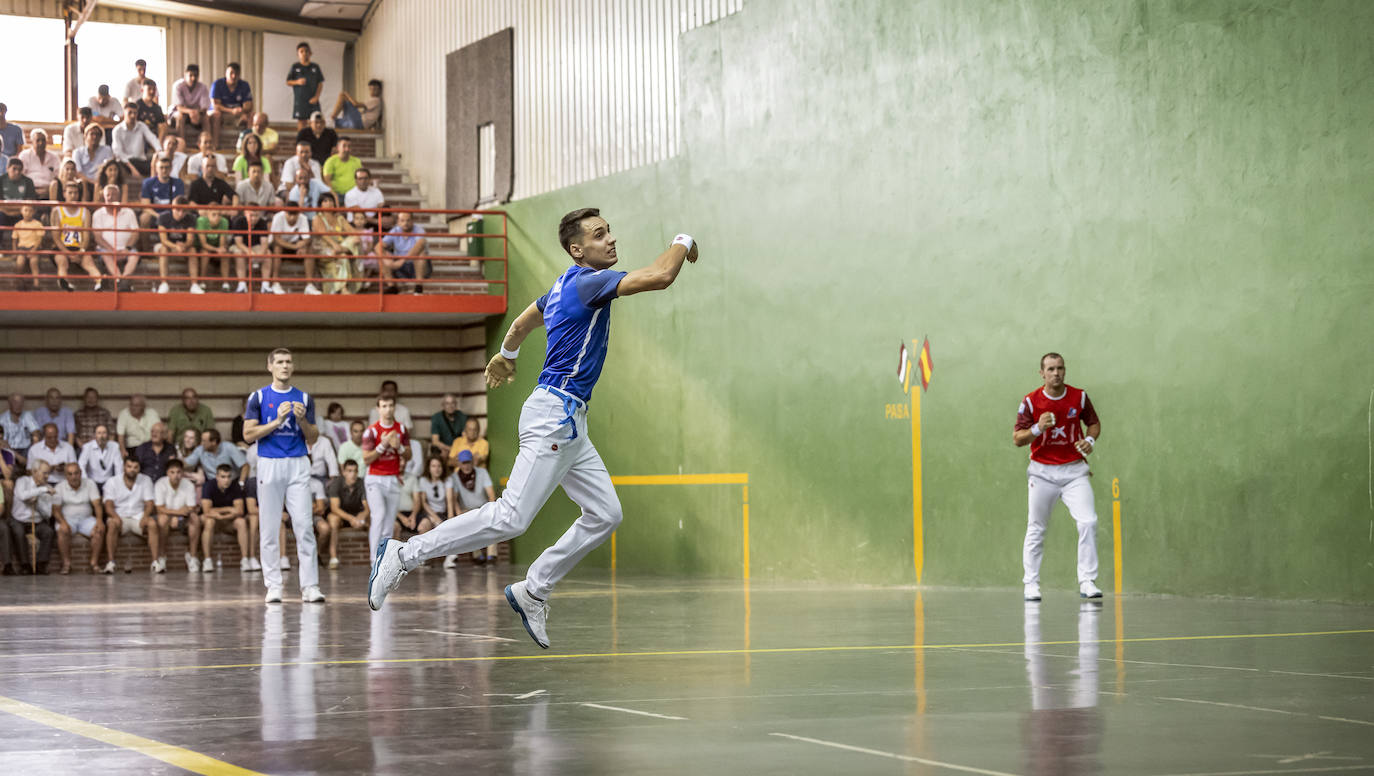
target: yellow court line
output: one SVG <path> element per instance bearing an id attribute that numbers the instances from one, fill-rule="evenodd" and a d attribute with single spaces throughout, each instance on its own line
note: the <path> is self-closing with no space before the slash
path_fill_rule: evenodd
<path id="1" fill-rule="evenodd" d="M 305 666 L 483 662 L 651 657 L 680 657 L 892 651 L 923 650 L 957 650 L 1035 646 L 1057 646 L 1112 643 L 1115 639 L 1077 640 L 1058 641 L 969 643 L 959 644 L 906 644 L 763 648 L 683 650 L 552 654 L 495 655 L 458 657 L 368 658 L 228 664 L 130 667 L 88 670 L 87 674 L 108 673 L 195 671 L 199 670 Z M 1125 642 L 1171 642 L 1213 640 L 1252 639 L 1367 634 L 1374 633 L 1372 628 L 1328 631 L 1145 637 L 1127 638 Z M 0 673 L 0 676 L 40 676 L 70 673 L 70 669 L 62 668 L 56 670 Z"/>
<path id="2" fill-rule="evenodd" d="M 261 773 L 236 766 L 193 751 L 87 722 L 0 695 L 0 711 L 44 725 L 128 750 L 162 761 L 181 769 L 206 776 L 266 776 Z"/>

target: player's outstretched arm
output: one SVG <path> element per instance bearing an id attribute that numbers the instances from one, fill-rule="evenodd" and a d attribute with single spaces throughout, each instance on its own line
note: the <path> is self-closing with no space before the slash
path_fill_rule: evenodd
<path id="1" fill-rule="evenodd" d="M 488 388 L 495 388 L 503 384 L 513 381 L 516 371 L 515 361 L 522 343 L 534 330 L 544 325 L 543 312 L 539 308 L 537 303 L 531 303 L 513 322 L 503 341 L 501 352 L 493 356 L 487 366 L 485 374 Z"/>
<path id="2" fill-rule="evenodd" d="M 680 233 L 665 251 L 657 257 L 653 263 L 646 267 L 629 272 L 620 281 L 617 287 L 617 295 L 623 297 L 647 291 L 663 290 L 671 286 L 681 269 L 684 261 L 695 262 L 698 257 L 698 246 L 690 236 Z"/>

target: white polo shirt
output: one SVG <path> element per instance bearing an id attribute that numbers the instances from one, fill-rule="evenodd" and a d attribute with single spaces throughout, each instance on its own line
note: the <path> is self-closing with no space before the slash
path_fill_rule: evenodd
<path id="1" fill-rule="evenodd" d="M 94 516 L 93 501 L 99 501 L 101 497 L 100 489 L 92 480 L 83 477 L 80 485 L 74 490 L 65 479 L 57 486 L 55 500 L 60 506 L 63 516 L 70 526 L 74 527 L 83 519 Z"/>
<path id="2" fill-rule="evenodd" d="M 369 218 L 376 218 L 375 209 L 385 205 L 385 198 L 379 186 L 374 181 L 365 192 L 355 186 L 344 195 L 344 206 L 350 208 L 361 208 L 365 210 L 364 215 Z M 348 213 L 350 222 L 354 221 L 355 213 Z"/>
<path id="3" fill-rule="evenodd" d="M 159 479 L 154 487 L 154 501 L 156 506 L 171 509 L 180 509 L 197 506 L 199 502 L 197 487 L 183 474 L 177 488 L 173 490 L 168 476 L 164 476 Z"/>
<path id="4" fill-rule="evenodd" d="M 78 463 L 74 448 L 70 444 L 60 439 L 55 449 L 50 449 L 45 441 L 41 440 L 31 445 L 27 453 L 30 468 L 35 467 L 38 461 L 47 461 L 52 467 L 48 479 L 49 483 L 54 485 L 63 478 L 62 467 L 67 463 Z"/>
<path id="5" fill-rule="evenodd" d="M 103 488 L 104 500 L 113 502 L 116 514 L 121 517 L 137 518 L 142 516 L 145 502 L 154 500 L 154 490 L 152 480 L 146 475 L 139 473 L 132 488 L 127 487 L 122 471 L 120 475 L 106 482 Z"/>

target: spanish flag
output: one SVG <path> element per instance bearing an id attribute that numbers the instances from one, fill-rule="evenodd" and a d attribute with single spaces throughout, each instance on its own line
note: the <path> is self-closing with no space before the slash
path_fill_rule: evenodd
<path id="1" fill-rule="evenodd" d="M 918 357 L 919 365 L 919 376 L 923 392 L 928 389 L 933 369 L 933 362 L 931 358 L 931 352 L 928 337 L 922 343 Z"/>

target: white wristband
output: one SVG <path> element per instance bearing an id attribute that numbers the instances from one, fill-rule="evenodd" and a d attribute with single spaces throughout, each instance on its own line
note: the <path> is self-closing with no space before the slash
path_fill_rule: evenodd
<path id="1" fill-rule="evenodd" d="M 1095 438 L 1089 435 L 1084 437 L 1084 441 L 1088 442 L 1091 446 L 1095 447 Z"/>
<path id="2" fill-rule="evenodd" d="M 513 361 L 518 358 L 520 348 L 517 348 L 513 351 L 507 350 L 503 344 L 499 352 L 503 357 Z"/>
<path id="3" fill-rule="evenodd" d="M 1033 424 L 1031 428 L 1031 433 L 1032 437 L 1036 437 L 1040 435 L 1042 431 L 1041 427 L 1037 424 Z"/>
<path id="4" fill-rule="evenodd" d="M 680 244 L 684 246 L 689 253 L 692 249 L 694 242 L 693 238 L 689 235 L 685 234 L 678 234 L 671 243 L 674 244 Z"/>

